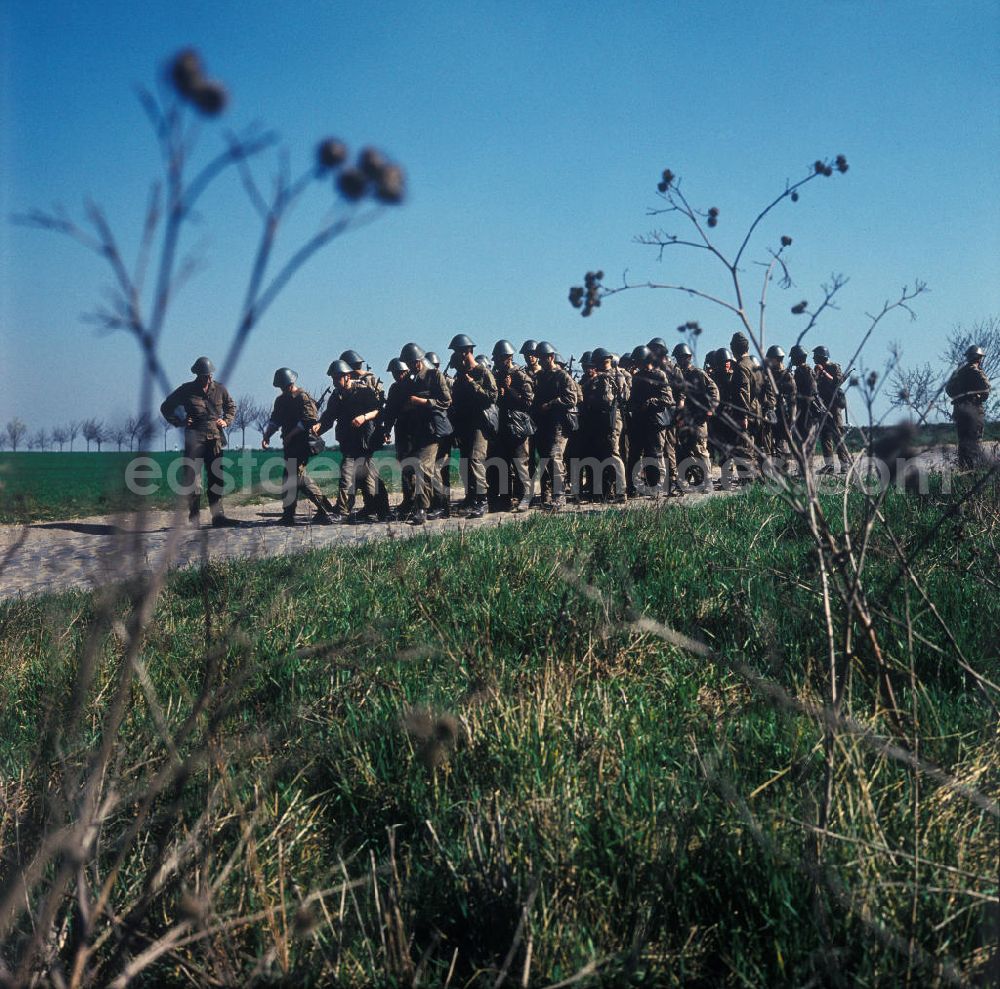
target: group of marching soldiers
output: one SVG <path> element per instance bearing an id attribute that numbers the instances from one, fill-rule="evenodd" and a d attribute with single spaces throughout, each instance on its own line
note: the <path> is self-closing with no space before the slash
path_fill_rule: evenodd
<path id="1" fill-rule="evenodd" d="M 670 350 L 659 336 L 621 357 L 601 347 L 583 354 L 579 379 L 550 342 L 526 340 L 518 352 L 509 340 L 497 341 L 490 358 L 476 354 L 477 344 L 465 333 L 453 337 L 445 372 L 437 355 L 408 342 L 386 368 L 393 379 L 387 391 L 357 351 L 347 350 L 327 368 L 332 383 L 325 407 L 298 386 L 295 371 L 279 367 L 272 382 L 280 391 L 263 435 L 264 450 L 279 430 L 286 462 L 282 524 L 295 526 L 298 496 L 305 495 L 315 506 L 314 524 L 350 521 L 359 488 L 363 505 L 358 521 L 404 520 L 416 525 L 458 512 L 475 519 L 490 511 L 558 510 L 570 499 L 622 502 L 635 497 L 673 497 L 712 490 L 712 461 L 721 467 L 721 486 L 755 480 L 782 462 L 789 465 L 820 441 L 826 474 L 849 470 L 851 459 L 844 443 L 844 373 L 821 345 L 809 353 L 796 344 L 787 356 L 779 346 L 768 347 L 763 365 L 751 355 L 749 338 L 737 331 L 727 347 L 708 353 L 703 368 L 696 365 L 691 348 L 682 342 Z M 186 453 L 214 469 L 222 452 L 217 440 L 236 410 L 224 387 L 213 380 L 214 365 L 200 357 L 191 370 L 198 376 L 168 397 L 162 408 L 167 420 L 187 425 Z M 310 458 L 325 446 L 321 436 L 332 429 L 342 456 L 337 497 L 332 502 L 305 471 Z M 402 481 L 402 502 L 392 510 L 374 455 L 394 436 Z M 968 366 L 958 371 L 981 389 L 970 398 L 961 382 L 956 387 L 956 404 L 978 401 L 990 392 L 978 348 L 970 348 Z M 459 505 L 451 504 L 451 463 L 456 447 L 466 497 Z M 208 489 L 214 525 L 233 525 L 221 510 L 220 494 Z M 190 518 L 198 519 L 199 495 L 191 495 Z"/>

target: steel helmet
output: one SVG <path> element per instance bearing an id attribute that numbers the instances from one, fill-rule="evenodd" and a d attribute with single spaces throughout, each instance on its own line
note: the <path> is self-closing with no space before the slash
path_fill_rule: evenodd
<path id="1" fill-rule="evenodd" d="M 829 360 L 829 350 L 824 346 L 818 346 L 813 349 L 813 358 L 818 361 L 825 362 Z"/>
<path id="2" fill-rule="evenodd" d="M 191 367 L 191 373 L 198 375 L 214 374 L 216 370 L 214 363 L 207 356 L 202 356 L 197 358 Z"/>
<path id="3" fill-rule="evenodd" d="M 690 347 L 685 343 L 679 343 L 673 348 L 672 355 L 674 359 L 678 359 L 682 357 L 692 357 L 693 353 Z"/>
<path id="4" fill-rule="evenodd" d="M 749 353 L 750 347 L 750 342 L 746 335 L 739 331 L 733 334 L 730 343 L 733 352 L 739 356 L 742 356 Z"/>
<path id="5" fill-rule="evenodd" d="M 424 361 L 425 357 L 425 353 L 421 347 L 415 343 L 411 342 L 404 345 L 398 358 L 412 368 L 417 361 Z"/>
<path id="6" fill-rule="evenodd" d="M 339 360 L 346 363 L 351 366 L 352 369 L 356 369 L 364 364 L 364 360 L 360 354 L 354 350 L 346 350 L 340 355 Z"/>
<path id="7" fill-rule="evenodd" d="M 783 360 L 786 356 L 785 353 L 780 346 L 772 345 L 767 349 L 765 356 L 769 359 Z"/>
<path id="8" fill-rule="evenodd" d="M 436 369 L 438 369 L 440 365 L 440 359 L 436 352 L 425 352 L 424 359 L 425 363 Z"/>
<path id="9" fill-rule="evenodd" d="M 664 339 L 659 337 L 654 337 L 645 346 L 655 353 L 666 354 L 668 349 L 667 345 Z"/>
<path id="10" fill-rule="evenodd" d="M 972 362 L 985 356 L 985 352 L 983 348 L 977 345 L 972 345 L 965 351 L 965 358 L 967 362 Z"/>
<path id="11" fill-rule="evenodd" d="M 557 354 L 556 350 L 552 344 L 546 341 L 541 341 L 536 344 L 533 351 L 538 357 Z"/>
<path id="12" fill-rule="evenodd" d="M 327 371 L 327 375 L 333 378 L 351 374 L 352 369 L 350 364 L 342 358 L 331 363 Z"/>
<path id="13" fill-rule="evenodd" d="M 457 350 L 472 349 L 476 347 L 475 343 L 467 334 L 459 334 L 453 337 L 449 345 L 449 349 L 454 351 Z"/>
<path id="14" fill-rule="evenodd" d="M 410 369 L 409 367 L 405 362 L 398 358 L 394 358 L 389 363 L 386 370 L 394 375 L 400 373 L 409 373 Z"/>
<path id="15" fill-rule="evenodd" d="M 503 339 L 497 342 L 494 346 L 492 352 L 493 359 L 497 360 L 507 356 L 513 356 L 515 353 L 515 349 L 510 341 Z"/>
<path id="16" fill-rule="evenodd" d="M 480 354 L 475 356 L 475 360 L 477 364 L 484 366 L 489 366 L 489 358 L 484 354 Z"/>
<path id="17" fill-rule="evenodd" d="M 592 356 L 593 352 L 591 350 L 587 350 L 581 355 L 580 362 L 581 367 L 585 369 L 594 366 L 593 358 Z"/>
<path id="18" fill-rule="evenodd" d="M 790 353 L 790 359 L 796 363 L 801 363 L 807 359 L 808 355 L 805 349 L 797 344 L 792 346 Z"/>
<path id="19" fill-rule="evenodd" d="M 656 360 L 656 356 L 649 347 L 640 345 L 634 348 L 631 354 L 631 360 L 640 365 L 645 365 Z"/>
<path id="20" fill-rule="evenodd" d="M 274 374 L 272 383 L 274 387 L 283 389 L 293 384 L 297 381 L 297 373 L 291 368 L 283 367 L 276 370 Z"/>
<path id="21" fill-rule="evenodd" d="M 591 356 L 594 366 L 600 367 L 605 360 L 610 360 L 614 357 L 611 352 L 602 347 L 599 347 L 594 349 Z"/>
<path id="22" fill-rule="evenodd" d="M 563 367 L 567 366 L 567 362 L 565 359 L 560 353 L 556 352 L 554 356 L 554 361 L 558 366 Z"/>
<path id="23" fill-rule="evenodd" d="M 528 339 L 523 344 L 519 352 L 523 356 L 527 356 L 535 354 L 538 345 L 536 341 Z"/>

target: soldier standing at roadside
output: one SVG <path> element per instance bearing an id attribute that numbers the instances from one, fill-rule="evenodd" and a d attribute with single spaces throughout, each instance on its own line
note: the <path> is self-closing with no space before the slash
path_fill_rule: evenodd
<path id="1" fill-rule="evenodd" d="M 451 366 L 455 368 L 456 375 L 452 384 L 452 404 L 449 416 L 460 451 L 461 465 L 465 486 L 465 504 L 468 518 L 481 518 L 486 514 L 488 490 L 485 465 L 488 439 L 494 433 L 487 420 L 487 414 L 496 403 L 498 396 L 497 384 L 489 368 L 478 362 L 474 354 L 475 343 L 465 333 L 454 336 L 448 347 L 452 351 Z"/>
<path id="2" fill-rule="evenodd" d="M 743 466 L 746 476 L 753 477 L 757 474 L 757 452 L 754 441 L 760 416 L 759 378 L 760 370 L 754 364 L 749 354 L 750 342 L 743 333 L 737 332 L 731 337 L 731 349 L 736 359 L 728 399 L 728 403 L 735 440 L 733 455 L 739 462 L 738 468 Z"/>
<path id="3" fill-rule="evenodd" d="M 666 374 L 660 366 L 662 360 L 648 347 L 637 347 L 632 353 L 632 358 L 638 366 L 632 377 L 629 407 L 630 432 L 628 474 L 629 491 L 641 494 L 668 494 L 671 487 L 671 478 L 668 472 L 664 455 L 665 436 L 668 423 L 672 421 L 675 408 L 675 400 Z M 656 473 L 655 481 L 650 478 L 650 467 Z"/>
<path id="4" fill-rule="evenodd" d="M 585 457 L 593 457 L 598 463 L 602 474 L 595 471 L 593 482 L 593 495 L 610 501 L 604 467 L 609 465 L 613 468 L 616 500 L 624 501 L 626 497 L 626 481 L 625 466 L 619 454 L 619 444 L 623 423 L 622 408 L 626 399 L 621 394 L 622 385 L 612 365 L 612 356 L 604 347 L 598 347 L 590 354 L 594 374 L 582 380 L 581 429 L 586 418 L 587 446 L 582 452 Z"/>
<path id="5" fill-rule="evenodd" d="M 318 420 L 316 404 L 308 393 L 297 387 L 297 373 L 286 366 L 275 371 L 272 384 L 281 391 L 274 404 L 270 420 L 264 430 L 261 449 L 269 449 L 271 435 L 280 429 L 284 452 L 283 511 L 280 525 L 296 526 L 296 509 L 300 490 L 316 507 L 317 511 L 312 521 L 319 524 L 331 524 L 334 506 L 307 474 L 306 469 L 311 454 L 309 437 Z"/>
<path id="6" fill-rule="evenodd" d="M 970 346 L 965 352 L 965 363 L 953 373 L 946 385 L 946 392 L 953 402 L 953 417 L 958 437 L 958 462 L 960 468 L 974 468 L 982 461 L 983 455 L 981 444 L 985 420 L 984 406 L 991 390 L 989 380 L 981 367 L 985 352 L 980 346 Z"/>
<path id="7" fill-rule="evenodd" d="M 817 346 L 813 352 L 817 392 L 821 406 L 820 439 L 825 465 L 817 473 L 832 474 L 836 472 L 834 453 L 839 458 L 842 472 L 847 474 L 851 463 L 850 455 L 844 443 L 844 430 L 843 411 L 846 407 L 846 401 L 841 386 L 844 376 L 839 365 L 830 362 L 827 347 Z"/>
<path id="8" fill-rule="evenodd" d="M 225 516 L 223 504 L 222 450 L 225 444 L 224 430 L 231 426 L 236 413 L 236 406 L 225 386 L 214 380 L 215 366 L 209 358 L 201 356 L 190 367 L 195 379 L 178 387 L 160 405 L 161 414 L 171 425 L 185 428 L 185 449 L 180 482 L 188 491 L 188 522 L 195 525 L 199 523 L 203 465 L 207 466 L 209 479 L 208 502 L 213 527 L 238 527 L 240 523 Z"/>
<path id="9" fill-rule="evenodd" d="M 783 366 L 785 354 L 781 347 L 774 345 L 768 348 L 765 357 L 767 368 L 765 391 L 764 413 L 771 430 L 771 452 L 787 458 L 795 419 L 796 389 L 795 378 L 791 371 Z"/>

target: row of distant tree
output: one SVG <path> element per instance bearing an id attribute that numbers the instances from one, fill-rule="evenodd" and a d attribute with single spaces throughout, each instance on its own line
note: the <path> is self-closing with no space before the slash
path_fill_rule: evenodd
<path id="1" fill-rule="evenodd" d="M 131 416 L 123 420 L 114 421 L 95 418 L 76 420 L 49 429 L 43 428 L 33 429 L 17 416 L 0 429 L 0 449 L 37 451 L 57 449 L 61 452 L 79 450 L 85 443 L 87 452 L 111 449 L 119 452 L 149 449 L 158 444 L 161 438 L 166 451 L 169 434 L 176 428 L 159 417 Z M 271 406 L 260 403 L 253 396 L 243 395 L 236 400 L 236 415 L 228 436 L 240 435 L 240 446 L 246 446 L 246 431 L 251 428 L 262 433 L 270 417 Z"/>

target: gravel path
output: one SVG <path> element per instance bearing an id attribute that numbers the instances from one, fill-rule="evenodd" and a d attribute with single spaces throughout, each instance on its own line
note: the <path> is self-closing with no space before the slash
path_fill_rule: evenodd
<path id="1" fill-rule="evenodd" d="M 539 513 L 493 514 L 478 520 L 455 518 L 430 522 L 419 528 L 400 523 L 321 526 L 304 524 L 293 528 L 279 526 L 280 502 L 275 502 L 242 506 L 227 502 L 227 514 L 244 523 L 243 528 L 215 530 L 205 524 L 199 530 L 178 525 L 178 516 L 170 512 L 152 512 L 145 515 L 103 516 L 24 525 L 0 525 L 0 598 L 56 592 L 72 588 L 89 589 L 167 565 L 172 570 L 211 561 L 295 554 L 318 548 L 359 545 L 375 540 L 409 538 L 516 523 Z M 922 453 L 921 460 L 932 470 L 940 470 L 946 459 L 946 451 L 939 448 Z M 696 505 L 705 501 L 705 495 L 689 495 L 682 499 L 665 499 L 661 503 L 668 506 Z M 606 510 L 596 505 L 568 506 L 567 512 L 588 512 Z M 300 519 L 309 518 L 313 507 L 303 500 L 299 506 Z M 652 500 L 640 499 L 629 504 L 634 507 L 651 507 Z M 453 488 L 453 499 L 461 493 Z"/>

